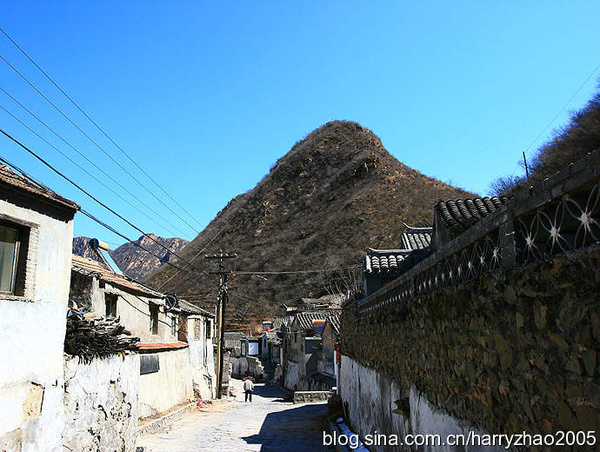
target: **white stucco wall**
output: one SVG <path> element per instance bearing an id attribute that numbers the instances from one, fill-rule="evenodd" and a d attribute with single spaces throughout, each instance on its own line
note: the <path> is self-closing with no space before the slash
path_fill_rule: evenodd
<path id="1" fill-rule="evenodd" d="M 105 298 L 105 293 L 118 295 L 117 306 L 117 316 L 120 317 L 121 324 L 131 331 L 132 335 L 140 338 L 142 342 L 168 342 L 177 341 L 177 332 L 172 335 L 171 328 L 171 321 L 173 314 L 165 313 L 163 305 L 159 305 L 158 316 L 158 334 L 152 334 L 151 328 L 149 303 L 153 301 L 157 304 L 162 302 L 162 300 L 140 295 L 134 295 L 120 288 L 107 283 L 104 288 L 100 288 L 99 282 L 95 277 L 92 283 L 92 311 L 103 317 L 106 311 Z"/>
<path id="2" fill-rule="evenodd" d="M 69 290 L 73 228 L 72 220 L 66 222 L 49 217 L 34 210 L 21 207 L 0 200 L 0 218 L 30 227 L 30 234 L 24 297 L 9 297 L 0 295 L 0 361 L 2 368 L 0 375 L 0 447 L 9 450 L 22 442 L 22 450 L 33 451 L 62 451 L 61 435 L 64 427 L 63 396 L 63 350 L 66 322 L 66 313 Z M 39 406 L 41 402 L 41 409 L 24 410 L 24 406 Z"/>
<path id="3" fill-rule="evenodd" d="M 212 342 L 205 341 L 193 341 L 189 342 L 189 352 L 193 389 L 195 394 L 205 399 L 209 399 L 214 398 L 216 391 L 216 378 Z"/>
<path id="4" fill-rule="evenodd" d="M 162 412 L 193 397 L 192 373 L 190 363 L 190 352 L 188 348 L 178 350 L 159 352 L 160 371 L 143 375 L 140 375 L 139 392 L 139 417 L 144 418 Z"/>
<path id="5" fill-rule="evenodd" d="M 292 390 L 301 389 L 300 374 L 300 367 L 298 363 L 292 361 L 288 361 L 285 370 L 285 374 L 284 385 L 286 389 Z"/>
<path id="6" fill-rule="evenodd" d="M 80 451 L 104 450 L 129 452 L 135 450 L 138 414 L 139 368 L 139 355 L 134 354 L 93 360 L 87 364 L 79 363 L 79 358 L 67 358 L 65 362 L 65 401 L 66 425 L 63 436 L 65 450 Z"/>
<path id="7" fill-rule="evenodd" d="M 417 435 L 439 434 L 444 440 L 449 434 L 463 434 L 466 438 L 471 430 L 480 435 L 484 433 L 470 424 L 456 419 L 429 402 L 424 394 L 421 393 L 412 385 L 407 393 L 402 391 L 398 383 L 387 376 L 364 366 L 342 354 L 340 370 L 340 394 L 346 407 L 345 411 L 354 431 L 364 437 L 375 432 L 402 437 L 408 434 Z M 424 446 L 418 449 L 424 452 L 436 451 L 455 452 L 499 452 L 505 449 L 501 447 L 483 446 Z M 398 408 L 394 402 L 408 396 L 410 408 L 410 414 L 408 418 L 392 412 Z M 371 445 L 369 451 L 414 450 L 410 448 L 390 447 L 385 448 Z"/>

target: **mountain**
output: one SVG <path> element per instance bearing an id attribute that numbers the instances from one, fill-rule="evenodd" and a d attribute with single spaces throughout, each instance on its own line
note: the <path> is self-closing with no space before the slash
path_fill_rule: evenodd
<path id="1" fill-rule="evenodd" d="M 434 204 L 438 201 L 473 196 L 469 193 L 426 176 L 406 166 L 390 155 L 374 133 L 354 122 L 334 121 L 324 125 L 299 142 L 271 168 L 270 172 L 250 191 L 234 198 L 215 218 L 181 253 L 185 261 L 200 255 L 184 272 L 165 265 L 148 276 L 146 283 L 156 286 L 166 283 L 163 290 L 174 292 L 192 301 L 214 301 L 217 284 L 214 278 L 200 271 L 209 272 L 214 269 L 204 255 L 221 249 L 225 252 L 236 252 L 239 258 L 225 262 L 228 269 L 235 265 L 238 276 L 230 282 L 230 318 L 273 313 L 278 305 L 291 302 L 302 297 L 318 297 L 328 293 L 360 286 L 361 263 L 367 248 L 391 248 L 399 246 L 404 222 L 411 225 L 431 224 Z M 312 271 L 308 273 L 255 275 L 251 272 L 294 272 Z"/>
<path id="2" fill-rule="evenodd" d="M 153 271 L 159 268 L 172 259 L 174 254 L 178 254 L 189 241 L 179 238 L 165 238 L 159 237 L 153 234 L 147 234 L 146 236 L 142 236 L 137 240 L 133 242 L 128 242 L 108 252 L 123 273 L 132 278 L 137 280 L 141 280 Z M 73 253 L 78 255 L 96 260 L 97 258 L 94 252 L 90 249 L 89 242 L 90 238 L 84 237 L 76 237 L 73 241 Z M 160 259 L 141 249 L 140 246 L 150 251 L 157 256 L 160 256 Z M 168 249 L 168 253 L 162 246 Z"/>

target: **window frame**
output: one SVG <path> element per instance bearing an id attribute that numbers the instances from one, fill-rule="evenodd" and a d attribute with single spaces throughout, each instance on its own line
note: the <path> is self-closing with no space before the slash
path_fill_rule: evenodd
<path id="1" fill-rule="evenodd" d="M 159 335 L 158 326 L 159 305 L 151 302 L 149 303 L 150 315 L 150 331 L 152 335 Z"/>
<path id="2" fill-rule="evenodd" d="M 4 217 L 0 216 L 0 227 L 16 231 L 15 243 L 13 252 L 10 290 L 6 291 L 0 290 L 0 296 L 7 297 L 14 297 L 25 298 L 27 291 L 28 257 L 32 233 L 33 225 L 29 224 L 24 224 L 13 221 Z"/>

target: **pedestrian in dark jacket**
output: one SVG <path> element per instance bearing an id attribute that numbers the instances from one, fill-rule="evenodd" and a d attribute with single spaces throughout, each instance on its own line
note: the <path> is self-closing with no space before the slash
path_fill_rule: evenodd
<path id="1" fill-rule="evenodd" d="M 252 381 L 250 376 L 248 376 L 246 380 L 245 380 L 243 384 L 243 388 L 245 393 L 245 402 L 249 402 L 248 401 L 252 402 L 252 392 L 254 388 L 254 385 Z"/>

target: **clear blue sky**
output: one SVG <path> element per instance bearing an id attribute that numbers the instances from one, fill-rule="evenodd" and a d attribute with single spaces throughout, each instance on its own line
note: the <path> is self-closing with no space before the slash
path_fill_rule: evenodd
<path id="1" fill-rule="evenodd" d="M 600 2 L 586 1 L 427 2 L 395 1 L 210 2 L 208 1 L 92 1 L 36 1 L 4 2 L 0 24 L 110 136 L 194 216 L 200 231 L 233 196 L 250 190 L 297 141 L 330 119 L 353 120 L 374 131 L 397 159 L 424 173 L 485 196 L 494 177 L 522 172 L 517 163 L 526 148 L 529 155 L 590 98 L 598 83 L 598 70 L 564 109 L 560 110 L 600 63 Z M 195 233 L 119 169 L 12 71 L 0 60 L 0 85 L 140 198 L 175 225 L 156 224 L 107 191 L 0 110 L 0 125 L 143 229 L 164 236 L 195 237 Z M 155 187 L 58 93 L 2 34 L 0 52 L 102 146 L 154 191 Z M 134 239 L 141 235 L 54 176 L 5 138 L 0 136 L 0 154 Z M 103 180 L 107 179 L 0 92 L 0 103 Z M 74 234 L 96 236 L 117 244 L 123 242 L 78 213 Z M 165 203 L 171 203 L 162 193 L 155 191 Z"/>

